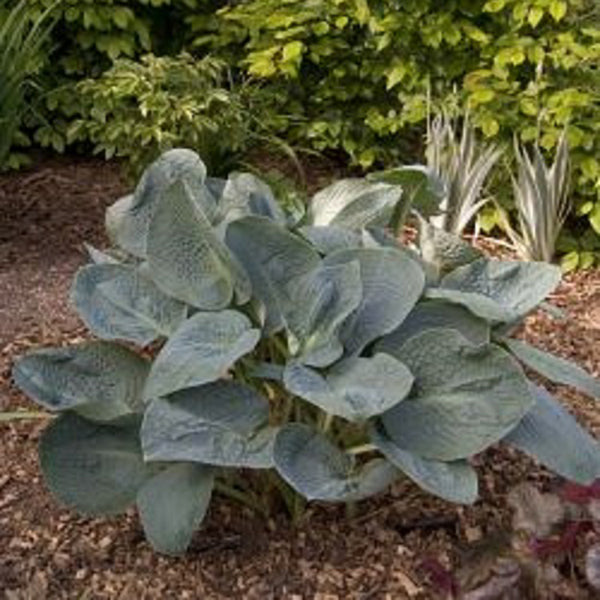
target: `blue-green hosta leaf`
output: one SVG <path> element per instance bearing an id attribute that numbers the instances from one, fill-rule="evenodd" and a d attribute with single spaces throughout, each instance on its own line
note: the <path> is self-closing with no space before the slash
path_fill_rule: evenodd
<path id="1" fill-rule="evenodd" d="M 423 271 L 417 263 L 405 253 L 392 248 L 362 249 L 338 251 L 324 258 L 324 265 L 336 265 L 358 260 L 360 264 L 360 272 L 363 293 L 360 305 L 346 320 L 341 329 L 340 338 L 349 354 L 358 354 L 372 341 L 396 329 L 408 315 L 421 295 L 425 282 Z"/>
<path id="2" fill-rule="evenodd" d="M 333 363 L 343 354 L 343 346 L 338 337 L 338 331 L 344 320 L 360 305 L 362 297 L 362 286 L 359 261 L 354 261 L 332 265 L 321 265 L 300 280 L 290 284 L 290 301 L 281 307 L 290 336 L 289 343 L 292 352 L 302 363 L 323 368 Z"/>
<path id="3" fill-rule="evenodd" d="M 91 245 L 86 243 L 83 244 L 85 248 L 91 261 L 95 264 L 118 264 L 121 262 L 114 251 L 110 251 L 107 252 L 99 250 Z"/>
<path id="4" fill-rule="evenodd" d="M 148 399 L 160 397 L 181 389 L 205 384 L 219 379 L 239 358 L 252 350 L 260 338 L 260 331 L 252 328 L 251 321 L 244 315 L 231 309 L 214 313 L 197 313 L 183 323 L 159 352 L 153 364 L 145 387 L 144 396 Z"/>
<path id="5" fill-rule="evenodd" d="M 300 228 L 299 231 L 321 254 L 326 255 L 339 250 L 358 248 L 363 245 L 361 236 L 358 232 L 350 230 L 340 226 L 306 226 Z"/>
<path id="6" fill-rule="evenodd" d="M 356 466 L 353 457 L 343 452 L 332 444 L 325 436 L 305 424 L 291 423 L 281 428 L 275 441 L 274 452 L 275 467 L 285 481 L 309 500 L 320 500 L 336 502 L 351 502 L 361 500 L 384 491 L 398 476 L 398 471 L 387 461 L 380 459 L 374 459 L 361 466 Z"/>
<path id="7" fill-rule="evenodd" d="M 469 457 L 482 451 L 508 434 L 534 404 L 526 378 L 516 361 L 505 351 L 494 345 L 471 345 L 457 330 L 443 329 L 432 329 L 407 340 L 393 355 L 407 366 L 416 379 L 412 394 L 382 416 L 382 422 L 388 434 L 395 444 L 426 459 L 452 461 Z"/>
<path id="8" fill-rule="evenodd" d="M 413 453 L 403 450 L 394 443 L 379 424 L 375 424 L 370 431 L 371 440 L 390 462 L 404 473 L 424 490 L 449 501 L 464 504 L 472 504 L 477 500 L 478 492 L 478 485 L 477 474 L 466 460 L 447 462 L 424 459 Z"/>
<path id="9" fill-rule="evenodd" d="M 163 291 L 197 308 L 205 310 L 216 310 L 224 308 L 231 303 L 236 288 L 241 288 L 240 303 L 249 300 L 249 283 L 230 255 L 226 247 L 217 237 L 209 221 L 193 200 L 190 190 L 184 182 L 178 181 L 165 190 L 163 197 L 154 211 L 148 232 L 147 255 L 150 272 L 156 283 Z"/>
<path id="10" fill-rule="evenodd" d="M 17 361 L 12 372 L 16 385 L 39 404 L 52 411 L 76 410 L 88 418 L 96 420 L 109 420 L 138 411 L 142 408 L 142 392 L 149 369 L 148 362 L 124 347 L 109 342 L 89 342 L 64 348 L 44 349 L 31 352 Z"/>
<path id="11" fill-rule="evenodd" d="M 527 366 L 536 371 L 548 379 L 556 383 L 572 386 L 593 397 L 600 399 L 600 381 L 572 362 L 545 352 L 519 340 L 507 338 L 503 340 L 513 354 Z"/>
<path id="12" fill-rule="evenodd" d="M 270 187 L 261 179 L 250 173 L 234 173 L 229 175 L 221 196 L 219 204 L 219 213 L 224 220 L 231 221 L 250 215 L 263 216 L 283 225 L 287 224 L 285 214 L 277 202 Z"/>
<path id="13" fill-rule="evenodd" d="M 431 168 L 424 165 L 408 165 L 372 174 L 368 176 L 369 180 L 402 187 L 403 192 L 398 209 L 405 217 L 413 209 L 417 210 L 419 214 L 426 218 L 440 214 L 440 204 L 447 194 L 446 184 Z"/>
<path id="14" fill-rule="evenodd" d="M 139 489 L 154 472 L 143 461 L 140 445 L 138 424 L 114 425 L 93 423 L 72 413 L 66 413 L 57 418 L 43 433 L 39 449 L 41 467 L 47 484 L 54 495 L 64 504 L 84 514 L 94 515 L 115 514 L 121 513 L 134 503 Z"/>
<path id="15" fill-rule="evenodd" d="M 427 221 L 419 219 L 419 235 L 418 244 L 422 259 L 431 266 L 432 274 L 436 281 L 438 277 L 461 266 L 467 265 L 483 257 L 483 253 L 457 235 L 434 227 Z"/>
<path id="16" fill-rule="evenodd" d="M 313 370 L 298 364 L 291 364 L 284 370 L 284 382 L 287 389 L 292 393 L 305 399 L 328 413 L 340 416 L 351 421 L 362 421 L 384 412 L 405 398 L 410 391 L 413 381 L 413 377 L 407 368 L 396 359 L 385 354 L 378 354 L 371 358 L 350 358 L 337 364 L 324 376 Z"/>
<path id="17" fill-rule="evenodd" d="M 268 426 L 269 408 L 268 401 L 251 388 L 229 381 L 220 381 L 214 383 L 177 392 L 164 399 L 154 400 L 146 411 L 141 433 L 145 459 L 149 461 L 189 461 L 222 466 L 258 468 L 270 468 L 273 463 L 273 443 L 277 429 Z"/>
<path id="18" fill-rule="evenodd" d="M 99 337 L 110 340 L 126 340 L 145 346 L 161 337 L 168 337 L 176 330 L 186 317 L 187 309 L 185 304 L 163 293 L 140 268 L 117 264 L 104 263 L 85 266 L 79 270 L 73 284 L 71 298 L 81 318 L 92 332 Z"/>
<path id="19" fill-rule="evenodd" d="M 376 345 L 377 351 L 386 352 L 393 355 L 408 339 L 429 329 L 438 328 L 454 329 L 460 332 L 466 339 L 475 344 L 484 344 L 490 341 L 490 328 L 488 323 L 474 315 L 464 307 L 446 302 L 433 300 L 434 301 L 423 301 L 418 303 L 398 328 L 378 341 Z"/>
<path id="20" fill-rule="evenodd" d="M 525 416 L 517 427 L 508 434 L 504 441 L 536 459 L 554 472 L 567 479 L 586 485 L 600 477 L 600 446 L 597 440 L 587 433 L 563 407 L 543 388 L 531 385 L 537 403 Z"/>
<path id="21" fill-rule="evenodd" d="M 307 216 L 309 225 L 320 226 L 326 226 L 333 225 L 358 230 L 374 225 L 386 226 L 391 217 L 395 207 L 402 194 L 401 188 L 383 183 L 373 183 L 363 179 L 345 179 L 334 183 L 316 194 L 309 205 Z"/>
<path id="22" fill-rule="evenodd" d="M 146 537 L 156 551 L 170 555 L 176 555 L 184 553 L 188 547 L 195 532 L 203 520 L 210 501 L 214 478 L 213 470 L 207 466 L 191 463 L 180 463 L 169 466 L 144 483 L 137 496 L 137 505 Z"/>
<path id="23" fill-rule="evenodd" d="M 266 319 L 265 328 L 268 333 L 282 328 L 285 322 L 281 312 L 296 299 L 289 295 L 290 284 L 295 280 L 300 280 L 320 265 L 320 258 L 316 250 L 301 238 L 291 233 L 283 227 L 267 218 L 251 216 L 232 222 L 227 229 L 226 242 L 245 270 L 251 282 L 254 296 L 263 304 L 266 310 Z"/>
<path id="24" fill-rule="evenodd" d="M 214 200 L 205 187 L 206 168 L 196 153 L 185 149 L 174 149 L 163 154 L 145 171 L 133 195 L 126 196 L 108 208 L 106 215 L 106 225 L 109 236 L 115 243 L 128 252 L 143 259 L 146 255 L 146 245 L 150 223 L 157 205 L 161 202 L 166 191 L 175 181 L 185 181 L 192 191 L 196 202 L 211 221 L 216 208 Z"/>
<path id="25" fill-rule="evenodd" d="M 477 316 L 491 321 L 510 322 L 519 320 L 541 303 L 548 294 L 554 290 L 560 281 L 561 273 L 558 267 L 545 263 L 509 261 L 501 261 L 480 259 L 470 264 L 458 268 L 444 277 L 439 288 L 430 288 L 427 292 L 428 297 L 442 299 L 465 306 Z"/>

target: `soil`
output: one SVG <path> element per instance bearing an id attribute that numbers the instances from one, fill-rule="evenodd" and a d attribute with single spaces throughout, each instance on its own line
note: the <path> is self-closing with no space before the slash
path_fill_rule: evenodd
<path id="1" fill-rule="evenodd" d="M 511 519 L 505 496 L 516 485 L 527 480 L 545 489 L 556 482 L 546 471 L 512 449 L 497 447 L 476 458 L 482 497 L 473 507 L 458 507 L 430 497 L 408 481 L 401 481 L 382 497 L 360 504 L 356 515 L 349 519 L 342 508 L 313 503 L 300 523 L 293 527 L 282 514 L 266 520 L 220 497 L 213 502 L 205 522 L 186 557 L 175 559 L 158 556 L 146 544 L 135 512 L 113 519 L 82 518 L 59 506 L 45 489 L 38 466 L 36 444 L 47 420 L 0 422 L 0 596 L 10 600 L 75 598 L 80 599 L 278 599 L 301 600 L 437 598 L 422 565 L 430 556 L 443 565 L 465 565 L 465 549 L 475 541 L 493 541 L 495 533 L 505 530 Z M 0 411 L 34 407 L 10 384 L 11 362 L 33 346 L 67 344 L 88 335 L 67 302 L 73 272 L 86 261 L 83 240 L 101 248 L 106 242 L 103 230 L 104 209 L 128 190 L 117 165 L 94 160 L 70 159 L 43 161 L 32 171 L 0 176 Z M 529 318 L 522 335 L 537 345 L 573 360 L 600 376 L 600 271 L 569 275 L 550 301 L 565 310 L 569 317 L 561 322 L 542 312 Z M 572 413 L 596 435 L 600 435 L 600 412 L 593 401 L 566 389 L 547 386 L 561 395 Z M 576 565 L 556 598 L 593 598 L 581 578 L 581 565 Z"/>

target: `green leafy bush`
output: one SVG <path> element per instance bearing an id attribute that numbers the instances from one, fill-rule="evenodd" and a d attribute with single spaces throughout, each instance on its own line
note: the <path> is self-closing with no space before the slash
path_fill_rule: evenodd
<path id="1" fill-rule="evenodd" d="M 29 140 L 19 131 L 29 107 L 25 100 L 28 87 L 34 87 L 33 76 L 39 72 L 42 61 L 41 54 L 54 25 L 47 10 L 33 19 L 29 18 L 26 0 L 22 0 L 12 7 L 1 7 L 0 13 L 0 167 L 16 167 L 24 161 L 24 156 L 10 152 L 15 143 L 27 144 Z"/>
<path id="2" fill-rule="evenodd" d="M 517 360 L 552 380 L 570 384 L 600 398 L 600 383 L 577 367 L 509 337 L 507 332 L 546 297 L 559 283 L 560 271 L 549 264 L 492 261 L 482 257 L 449 233 L 425 238 L 414 248 L 403 248 L 383 230 L 403 199 L 400 186 L 357 179 L 342 180 L 316 194 L 301 222 L 283 212 L 265 183 L 250 174 L 231 174 L 227 180 L 210 178 L 196 153 L 176 149 L 163 155 L 144 174 L 134 193 L 116 202 L 107 212 L 107 229 L 118 250 L 91 251 L 93 263 L 77 272 L 71 297 L 85 324 L 102 340 L 31 352 L 14 365 L 15 383 L 46 409 L 60 414 L 41 437 L 40 461 L 48 486 L 62 502 L 86 514 L 115 514 L 136 502 L 147 537 L 159 552 L 183 553 L 203 518 L 213 491 L 240 499 L 268 513 L 270 490 L 279 490 L 293 514 L 298 514 L 298 495 L 312 501 L 354 502 L 382 491 L 404 473 L 426 490 L 454 502 L 472 503 L 477 498 L 477 476 L 468 458 L 502 440 L 539 459 L 562 476 L 587 484 L 600 474 L 600 452 L 597 444 L 551 396 L 529 383 Z M 427 192 L 427 173 L 414 167 L 404 177 L 414 184 L 402 201 L 421 210 L 435 195 Z M 272 479 L 239 475 L 238 469 L 260 470 Z"/>
<path id="3" fill-rule="evenodd" d="M 108 158 L 115 156 L 127 158 L 130 169 L 138 174 L 163 152 L 182 144 L 202 152 L 212 170 L 223 169 L 234 153 L 245 147 L 254 117 L 249 114 L 239 93 L 228 91 L 224 86 L 227 69 L 222 62 L 208 57 L 198 61 L 186 53 L 175 57 L 160 57 L 145 55 L 138 62 L 127 59 L 118 59 L 115 64 L 98 78 L 85 80 L 78 84 L 76 89 L 81 105 L 68 131 L 69 141 L 92 141 L 96 150 Z"/>
<path id="4" fill-rule="evenodd" d="M 269 81 L 274 100 L 295 118 L 287 122 L 286 135 L 290 140 L 320 149 L 342 149 L 365 168 L 378 159 L 390 164 L 407 159 L 419 144 L 420 130 L 413 126 L 426 120 L 430 100 L 435 108 L 467 105 L 474 125 L 490 138 L 495 138 L 510 148 L 515 132 L 524 143 L 538 140 L 544 151 L 553 151 L 566 124 L 574 171 L 577 213 L 600 235 L 600 151 L 599 114 L 600 76 L 596 67 L 600 58 L 600 32 L 597 3 L 592 0 L 455 0 L 444 2 L 421 0 L 371 2 L 364 0 L 314 1 L 249 0 L 231 5 L 219 13 L 218 27 L 210 28 L 203 19 L 191 22 L 198 30 L 198 40 L 240 64 L 249 75 Z M 497 190 L 501 194 L 510 189 L 510 182 Z"/>

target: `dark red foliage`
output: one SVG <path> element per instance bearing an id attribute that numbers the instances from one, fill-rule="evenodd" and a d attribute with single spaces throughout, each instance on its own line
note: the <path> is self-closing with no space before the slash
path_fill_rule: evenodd
<path id="1" fill-rule="evenodd" d="M 584 505 L 595 499 L 600 499 L 600 478 L 587 486 L 582 485 L 571 482 L 567 482 L 559 491 L 559 495 L 564 501 L 579 505 Z"/>
<path id="2" fill-rule="evenodd" d="M 421 567 L 427 574 L 433 586 L 438 589 L 438 591 L 454 596 L 458 595 L 459 589 L 458 583 L 453 574 L 434 557 L 425 558 L 421 563 Z"/>
<path id="3" fill-rule="evenodd" d="M 543 539 L 533 539 L 530 545 L 532 551 L 537 558 L 541 560 L 564 554 L 568 554 L 573 553 L 576 547 L 578 537 L 593 528 L 593 523 L 590 521 L 570 521 L 560 535 L 561 536 Z"/>

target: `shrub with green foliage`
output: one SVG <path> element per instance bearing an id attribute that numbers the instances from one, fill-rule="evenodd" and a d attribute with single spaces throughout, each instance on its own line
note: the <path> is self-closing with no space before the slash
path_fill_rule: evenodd
<path id="1" fill-rule="evenodd" d="M 31 19 L 29 17 L 27 0 L 22 0 L 13 6 L 0 8 L 0 168 L 9 167 L 17 167 L 26 161 L 26 157 L 17 153 L 11 153 L 11 148 L 16 144 L 27 145 L 30 141 L 20 130 L 29 108 L 26 100 L 28 88 L 36 88 L 32 77 L 38 73 L 43 62 L 42 54 L 54 25 L 48 10 Z"/>
<path id="2" fill-rule="evenodd" d="M 558 285 L 561 271 L 550 264 L 489 261 L 449 233 L 427 229 L 416 248 L 401 247 L 384 229 L 393 217 L 398 228 L 411 206 L 423 213 L 436 210 L 435 188 L 422 168 L 405 168 L 403 187 L 358 179 L 342 180 L 317 193 L 301 221 L 284 213 L 267 185 L 252 175 L 236 173 L 225 180 L 207 177 L 203 162 L 192 151 L 172 150 L 161 157 L 144 174 L 134 193 L 116 202 L 107 212 L 107 230 L 117 249 L 90 252 L 93 262 L 79 271 L 72 287 L 72 301 L 90 330 L 101 339 L 61 348 L 36 350 L 17 361 L 13 375 L 18 386 L 58 417 L 41 436 L 40 461 L 48 486 L 63 503 L 85 514 L 115 514 L 136 503 L 148 539 L 159 552 L 183 553 L 203 519 L 213 492 L 227 494 L 268 513 L 271 492 L 278 489 L 293 515 L 299 515 L 300 498 L 351 503 L 381 492 L 404 473 L 429 492 L 454 502 L 471 503 L 477 498 L 477 476 L 468 459 L 501 440 L 535 457 L 562 476 L 586 484 L 600 475 L 600 449 L 596 443 L 551 396 L 529 382 L 518 361 L 549 378 L 600 397 L 600 383 L 576 366 L 510 337 L 510 331 Z M 263 476 L 240 475 L 239 469 L 262 471 Z"/>
<path id="3" fill-rule="evenodd" d="M 407 150 L 408 133 L 427 118 L 430 100 L 435 108 L 467 105 L 474 124 L 489 138 L 498 138 L 510 149 L 514 133 L 524 142 L 538 140 L 544 150 L 553 151 L 567 123 L 576 183 L 576 208 L 596 233 L 600 234 L 600 99 L 600 30 L 596 0 L 402 0 L 346 0 L 305 2 L 301 0 L 248 0 L 230 5 L 219 13 L 217 23 L 202 18 L 190 23 L 198 29 L 198 43 L 221 49 L 222 54 L 239 63 L 249 75 L 269 81 L 273 96 L 286 113 L 297 117 L 287 123 L 286 135 L 292 141 L 322 149 L 342 149 L 365 168 L 377 160 L 393 163 L 414 154 L 415 139 Z M 511 188 L 501 185 L 499 193 Z"/>
<path id="4" fill-rule="evenodd" d="M 76 88 L 81 106 L 68 131 L 68 141 L 92 141 L 96 152 L 103 153 L 106 158 L 125 157 L 130 170 L 139 175 L 145 167 L 165 151 L 182 144 L 201 152 L 212 171 L 223 170 L 236 152 L 244 148 L 248 141 L 250 127 L 255 116 L 249 114 L 239 93 L 230 91 L 223 86 L 227 71 L 223 62 L 207 57 L 198 61 L 186 53 L 173 57 L 157 57 L 150 54 L 142 57 L 138 62 L 127 59 L 118 59 L 113 66 L 99 77 L 82 81 Z"/>

